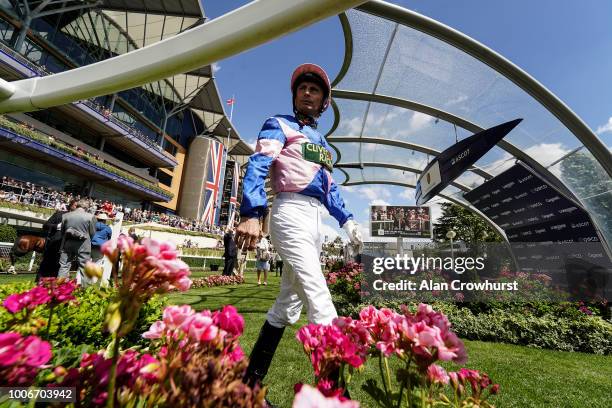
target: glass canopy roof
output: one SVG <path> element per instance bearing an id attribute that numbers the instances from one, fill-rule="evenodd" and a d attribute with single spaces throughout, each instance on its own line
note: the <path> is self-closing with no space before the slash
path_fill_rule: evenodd
<path id="1" fill-rule="evenodd" d="M 336 117 L 328 138 L 338 154 L 336 167 L 344 173 L 345 179 L 338 180 L 346 185 L 369 183 L 392 183 L 412 188 L 420 172 L 436 154 L 477 131 L 517 118 L 524 118 L 523 122 L 501 142 L 442 193 L 466 204 L 462 194 L 511 167 L 518 159 L 555 182 L 589 211 L 608 242 L 612 242 L 612 160 L 609 148 L 571 110 L 532 78 L 498 54 L 460 33 L 428 18 L 387 3 L 376 1 L 341 15 L 347 45 L 344 66 L 334 82 L 333 100 Z"/>

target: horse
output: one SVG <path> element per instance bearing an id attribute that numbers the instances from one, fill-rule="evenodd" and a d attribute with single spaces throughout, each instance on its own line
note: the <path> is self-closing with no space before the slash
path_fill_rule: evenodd
<path id="1" fill-rule="evenodd" d="M 33 235 L 23 235 L 18 237 L 13 246 L 9 254 L 11 265 L 6 273 L 16 274 L 15 265 L 17 259 L 33 251 L 41 253 L 45 250 L 46 238 Z"/>

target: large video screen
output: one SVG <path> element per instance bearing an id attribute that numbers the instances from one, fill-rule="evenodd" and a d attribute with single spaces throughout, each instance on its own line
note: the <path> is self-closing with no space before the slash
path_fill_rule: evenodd
<path id="1" fill-rule="evenodd" d="M 372 237 L 405 237 L 428 238 L 432 238 L 431 225 L 430 207 L 402 206 L 371 206 L 370 213 L 370 233 Z"/>

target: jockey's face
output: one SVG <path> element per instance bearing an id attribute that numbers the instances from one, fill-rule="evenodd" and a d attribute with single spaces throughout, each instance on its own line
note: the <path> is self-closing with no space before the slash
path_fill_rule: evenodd
<path id="1" fill-rule="evenodd" d="M 322 88 L 314 82 L 304 81 L 298 85 L 296 90 L 295 103 L 296 109 L 303 114 L 315 117 L 319 116 L 324 96 Z"/>

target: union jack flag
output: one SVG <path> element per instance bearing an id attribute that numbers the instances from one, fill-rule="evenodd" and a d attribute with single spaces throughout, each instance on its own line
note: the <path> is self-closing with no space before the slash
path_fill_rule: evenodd
<path id="1" fill-rule="evenodd" d="M 221 195 L 222 177 L 223 179 L 222 169 L 224 168 L 225 154 L 223 145 L 219 142 L 211 140 L 210 148 L 208 154 L 207 174 L 204 192 L 204 205 L 202 214 L 200 218 L 206 225 L 217 225 L 220 211 L 218 211 Z"/>
<path id="2" fill-rule="evenodd" d="M 228 224 L 233 222 L 234 216 L 234 212 L 236 211 L 239 180 L 240 174 L 240 167 L 238 163 L 234 162 L 233 178 L 231 191 L 229 203 L 228 218 Z"/>

